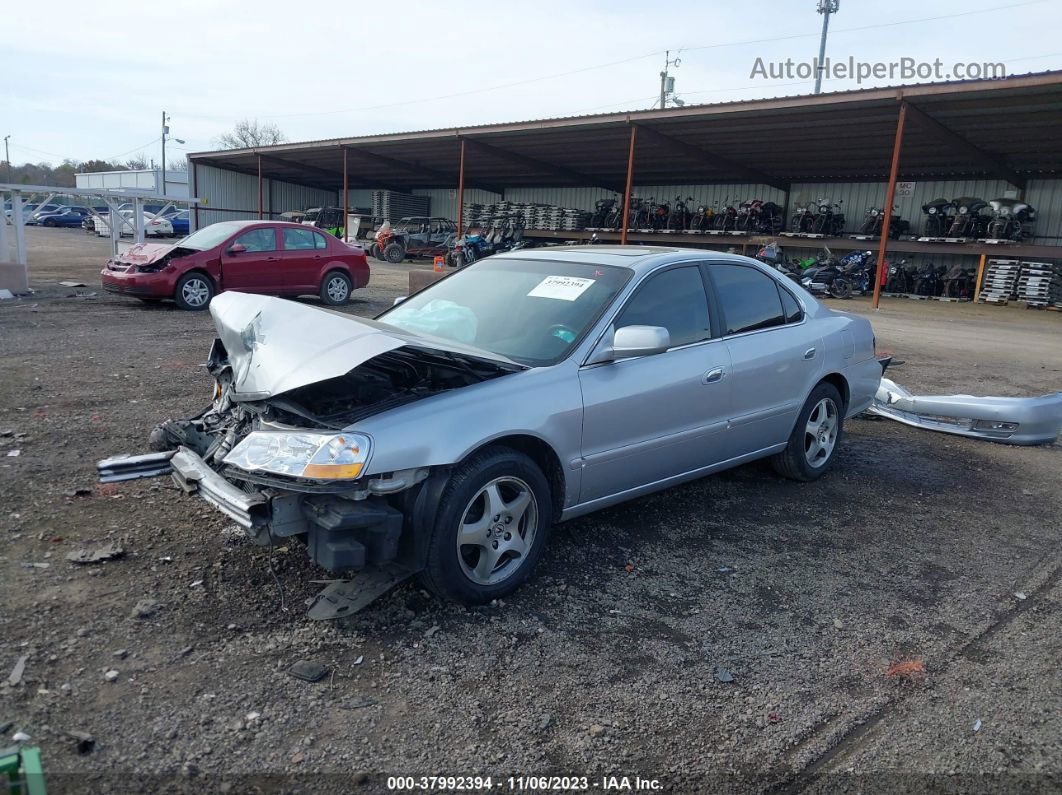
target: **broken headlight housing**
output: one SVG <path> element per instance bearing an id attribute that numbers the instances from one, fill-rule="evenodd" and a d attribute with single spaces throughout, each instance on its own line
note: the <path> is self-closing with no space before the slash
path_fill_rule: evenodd
<path id="1" fill-rule="evenodd" d="M 309 431 L 254 431 L 246 436 L 224 459 L 225 463 L 246 471 L 262 471 L 282 475 L 321 480 L 352 480 L 359 477 L 369 457 L 371 440 L 363 434 L 345 432 L 335 433 L 324 433 Z"/>

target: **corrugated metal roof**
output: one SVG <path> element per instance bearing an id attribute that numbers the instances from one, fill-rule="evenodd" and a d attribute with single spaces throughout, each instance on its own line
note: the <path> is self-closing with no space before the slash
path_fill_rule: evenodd
<path id="1" fill-rule="evenodd" d="M 631 124 L 645 132 L 639 137 L 637 165 L 639 183 L 671 184 L 751 181 L 775 184 L 799 181 L 851 180 L 883 177 L 888 170 L 900 97 L 916 107 L 922 116 L 909 121 L 901 165 L 904 178 L 994 177 L 1007 170 L 1026 175 L 1062 173 L 1062 70 L 997 79 L 954 81 L 705 104 L 673 109 L 608 113 L 291 143 L 266 147 L 190 154 L 192 160 L 256 176 L 261 155 L 263 176 L 331 189 L 341 185 L 343 152 L 347 152 L 352 187 L 439 188 L 455 186 L 460 140 L 480 144 L 466 149 L 466 186 L 487 189 L 582 185 L 618 190 L 624 181 Z M 934 123 L 963 138 L 964 144 L 941 134 Z"/>

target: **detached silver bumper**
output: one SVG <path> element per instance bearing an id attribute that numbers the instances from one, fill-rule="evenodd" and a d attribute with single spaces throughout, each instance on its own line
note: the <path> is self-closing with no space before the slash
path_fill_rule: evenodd
<path id="1" fill-rule="evenodd" d="M 197 493 L 205 500 L 245 528 L 253 528 L 266 524 L 269 518 L 268 498 L 260 492 L 247 493 L 238 488 L 212 470 L 196 453 L 182 446 L 170 459 L 174 481 L 189 494 Z"/>
<path id="2" fill-rule="evenodd" d="M 978 397 L 963 395 L 941 396 L 914 396 L 890 379 L 882 378 L 874 402 L 867 412 L 917 427 L 1015 445 L 1049 444 L 1055 441 L 1062 430 L 1062 392 L 1031 398 Z"/>

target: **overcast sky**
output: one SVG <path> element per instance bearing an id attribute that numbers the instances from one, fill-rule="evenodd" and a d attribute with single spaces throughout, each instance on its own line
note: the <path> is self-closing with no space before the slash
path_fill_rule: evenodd
<path id="1" fill-rule="evenodd" d="M 682 59 L 674 74 L 678 96 L 690 104 L 811 93 L 812 81 L 749 79 L 755 61 L 809 60 L 816 55 L 821 19 L 814 0 L 772 0 L 727 2 L 529 1 L 521 3 L 405 0 L 401 3 L 182 0 L 158 3 L 115 0 L 6 3 L 2 13 L 0 136 L 9 134 L 13 163 L 99 158 L 120 160 L 139 153 L 158 160 L 161 111 L 170 112 L 172 134 L 187 141 L 167 148 L 170 156 L 216 148 L 215 139 L 243 117 L 275 122 L 291 141 L 643 108 L 655 102 L 665 49 Z M 1062 1 L 969 0 L 965 2 L 841 0 L 840 12 L 832 18 L 827 54 L 835 59 L 943 61 L 946 71 L 956 62 L 1004 62 L 1010 75 L 1062 67 Z M 853 80 L 831 80 L 824 91 L 856 87 Z M 904 82 L 871 79 L 863 87 Z"/>

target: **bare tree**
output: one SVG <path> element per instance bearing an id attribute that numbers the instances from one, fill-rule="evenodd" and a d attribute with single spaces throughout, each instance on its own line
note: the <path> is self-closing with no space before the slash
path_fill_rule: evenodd
<path id="1" fill-rule="evenodd" d="M 221 135 L 216 139 L 216 143 L 220 148 L 229 149 L 251 148 L 282 143 L 287 140 L 282 131 L 273 123 L 261 123 L 257 120 L 242 119 L 236 123 L 232 132 Z"/>
<path id="2" fill-rule="evenodd" d="M 148 168 L 148 162 L 143 153 L 140 153 L 135 156 L 127 159 L 123 165 L 127 170 L 142 170 Z"/>

